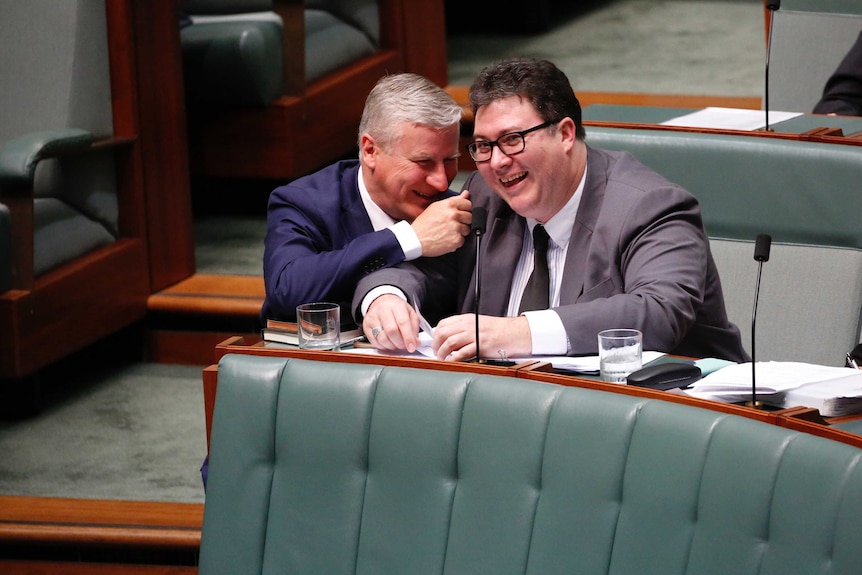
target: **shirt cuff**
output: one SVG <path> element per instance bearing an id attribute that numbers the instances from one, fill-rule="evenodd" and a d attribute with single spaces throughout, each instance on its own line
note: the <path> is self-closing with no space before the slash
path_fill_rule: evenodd
<path id="1" fill-rule="evenodd" d="M 532 345 L 532 355 L 568 355 L 568 338 L 560 316 L 554 310 L 547 310 L 529 311 L 522 314 L 527 318 L 531 333 Z"/>
<path id="2" fill-rule="evenodd" d="M 367 314 L 367 311 L 373 301 L 377 298 L 383 295 L 390 294 L 396 295 L 407 302 L 407 298 L 401 290 L 391 285 L 383 285 L 374 288 L 368 292 L 361 302 L 360 310 L 363 317 Z"/>
<path id="3" fill-rule="evenodd" d="M 405 256 L 406 261 L 414 260 L 422 256 L 422 247 L 418 237 L 410 224 L 403 220 L 393 225 L 389 228 L 395 235 Z"/>

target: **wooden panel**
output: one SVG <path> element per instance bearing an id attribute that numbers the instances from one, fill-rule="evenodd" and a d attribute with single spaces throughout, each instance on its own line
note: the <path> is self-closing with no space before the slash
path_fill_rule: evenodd
<path id="1" fill-rule="evenodd" d="M 137 66 L 137 94 L 139 105 L 139 135 L 146 199 L 146 216 L 151 292 L 157 291 L 194 273 L 194 248 L 186 130 L 186 121 L 178 25 L 175 2 L 154 2 L 150 0 L 124 0 L 131 3 L 132 24 Z"/>
<path id="2" fill-rule="evenodd" d="M 148 329 L 146 336 L 146 355 L 147 361 L 163 364 L 192 365 L 206 366 L 212 361 L 214 347 L 236 332 L 212 331 L 176 330 L 158 329 Z M 249 341 L 256 341 L 260 335 L 256 333 L 242 334 Z"/>
<path id="3" fill-rule="evenodd" d="M 443 0 L 405 0 L 401 16 L 399 51 L 402 53 L 404 70 L 416 73 L 424 76 L 442 87 L 448 86 L 448 65 L 446 41 L 445 9 Z"/>
<path id="4" fill-rule="evenodd" d="M 9 340 L 3 342 L 5 348 L 0 360 L 0 377 L 19 377 L 32 373 L 47 364 L 65 356 L 104 336 L 143 318 L 146 312 L 146 262 L 142 241 L 135 239 L 125 239 L 91 253 L 46 274 L 37 279 L 35 290 L 22 294 L 13 290 L 0 295 L 0 319 L 10 321 Z M 9 361 L 9 350 L 16 360 Z"/>

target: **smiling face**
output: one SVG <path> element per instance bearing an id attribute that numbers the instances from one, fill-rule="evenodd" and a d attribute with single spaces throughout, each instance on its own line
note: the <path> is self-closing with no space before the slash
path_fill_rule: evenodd
<path id="1" fill-rule="evenodd" d="M 395 130 L 401 137 L 394 138 L 387 150 L 368 134 L 363 134 L 361 140 L 361 158 L 364 181 L 373 201 L 389 215 L 395 219 L 411 222 L 447 189 L 457 174 L 459 128 L 457 124 L 448 128 L 439 130 L 419 125 L 403 124 L 400 130 Z"/>
<path id="2" fill-rule="evenodd" d="M 525 135 L 525 149 L 519 154 L 508 156 L 504 154 L 495 146 L 490 160 L 477 163 L 477 167 L 486 181 L 507 204 L 519 215 L 546 222 L 564 206 L 576 189 L 585 166 L 586 150 L 582 141 L 576 139 L 574 122 L 568 117 L 551 127 L 538 130 Z M 493 102 L 478 109 L 475 115 L 474 141 L 494 141 L 504 134 L 526 130 L 545 121 L 529 102 L 517 96 L 510 96 Z"/>

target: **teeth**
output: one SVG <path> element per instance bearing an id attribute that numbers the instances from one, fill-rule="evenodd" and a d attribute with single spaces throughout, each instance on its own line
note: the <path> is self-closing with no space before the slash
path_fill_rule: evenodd
<path id="1" fill-rule="evenodd" d="M 503 183 L 509 183 L 518 179 L 525 177 L 526 173 L 527 172 L 521 172 L 519 173 L 507 178 L 502 178 L 499 180 Z"/>

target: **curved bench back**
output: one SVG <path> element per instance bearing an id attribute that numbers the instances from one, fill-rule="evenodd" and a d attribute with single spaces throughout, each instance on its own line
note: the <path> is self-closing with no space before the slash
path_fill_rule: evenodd
<path id="1" fill-rule="evenodd" d="M 489 375 L 227 354 L 220 362 L 200 560 L 201 575 L 248 573 L 359 574 L 371 573 L 618 574 L 856 574 L 862 562 L 862 450 L 843 444 L 736 416 L 651 399 Z"/>

